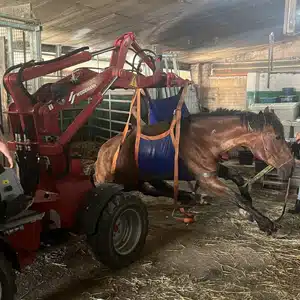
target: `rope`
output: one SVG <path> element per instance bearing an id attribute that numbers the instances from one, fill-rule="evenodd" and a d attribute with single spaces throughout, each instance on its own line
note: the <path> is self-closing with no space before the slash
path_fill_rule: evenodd
<path id="1" fill-rule="evenodd" d="M 188 88 L 188 82 L 186 82 L 175 110 L 173 118 L 169 129 L 165 132 L 155 136 L 148 136 L 141 133 L 141 89 L 137 89 L 135 94 L 132 99 L 128 118 L 124 129 L 122 135 L 122 139 L 113 158 L 112 169 L 112 173 L 114 173 L 116 168 L 116 163 L 120 152 L 120 148 L 124 142 L 128 132 L 129 126 L 129 122 L 131 117 L 134 104 L 136 103 L 137 109 L 136 122 L 137 120 L 135 147 L 135 152 L 134 154 L 137 167 L 138 167 L 138 157 L 140 142 L 141 137 L 147 140 L 157 140 L 170 135 L 175 150 L 174 161 L 174 212 L 177 208 L 183 216 L 182 218 L 173 216 L 176 220 L 182 221 L 186 223 L 190 223 L 194 222 L 194 215 L 189 213 L 185 212 L 184 208 L 178 206 L 179 179 L 179 167 L 178 163 L 179 157 L 179 149 L 180 137 L 182 109 L 187 92 Z"/>
<path id="2" fill-rule="evenodd" d="M 266 167 L 261 171 L 247 181 L 246 182 L 242 187 L 243 188 L 244 188 L 248 185 L 252 184 L 266 174 L 272 171 L 274 168 L 275 167 L 269 165 Z"/>
<path id="3" fill-rule="evenodd" d="M 126 124 L 122 133 L 122 139 L 114 155 L 112 163 L 111 172 L 113 175 L 115 172 L 118 156 L 119 156 L 120 149 L 125 140 L 126 137 L 129 129 L 130 118 L 131 118 L 133 107 L 135 103 L 137 98 L 137 94 L 140 92 L 137 90 L 134 95 L 131 102 L 128 118 Z M 136 119 L 140 119 L 140 114 L 139 117 Z"/>
<path id="4" fill-rule="evenodd" d="M 187 92 L 188 84 L 185 84 L 184 88 L 179 101 L 175 110 L 173 119 L 170 128 L 170 133 L 173 143 L 175 151 L 174 160 L 174 205 L 177 206 L 178 199 L 179 181 L 179 170 L 178 166 L 179 152 L 180 135 L 181 123 L 182 108 Z M 174 134 L 174 126 L 175 128 L 175 137 Z"/>

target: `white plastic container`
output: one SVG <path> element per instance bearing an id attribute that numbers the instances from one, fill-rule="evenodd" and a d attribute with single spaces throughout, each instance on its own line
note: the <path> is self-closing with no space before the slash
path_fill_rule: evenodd
<path id="1" fill-rule="evenodd" d="M 256 103 L 251 105 L 248 109 L 253 112 L 259 113 L 260 111 L 264 111 L 265 108 L 268 107 L 271 109 L 273 109 L 281 121 L 290 121 L 292 122 L 296 120 L 299 115 L 300 109 L 300 102 L 295 102 L 297 103 L 272 103 L 268 104 L 264 103 Z"/>

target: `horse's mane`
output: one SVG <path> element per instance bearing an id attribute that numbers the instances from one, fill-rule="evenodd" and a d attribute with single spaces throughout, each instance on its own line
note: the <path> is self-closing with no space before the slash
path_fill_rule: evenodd
<path id="1" fill-rule="evenodd" d="M 254 131 L 263 131 L 266 126 L 272 126 L 276 134 L 283 138 L 284 138 L 284 129 L 282 124 L 279 119 L 274 113 L 270 112 L 264 112 L 256 113 L 248 111 L 235 110 L 231 110 L 222 108 L 219 108 L 215 110 L 210 112 L 203 112 L 192 114 L 189 117 L 191 123 L 200 119 L 212 117 L 216 116 L 233 117 L 240 117 L 241 125 L 246 127 Z"/>

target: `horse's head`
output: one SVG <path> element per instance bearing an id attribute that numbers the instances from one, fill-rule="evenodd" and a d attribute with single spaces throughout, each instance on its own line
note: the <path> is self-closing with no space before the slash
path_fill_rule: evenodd
<path id="1" fill-rule="evenodd" d="M 257 119 L 261 121 L 261 131 L 258 136 L 251 150 L 255 156 L 277 169 L 280 177 L 286 179 L 291 175 L 294 165 L 294 159 L 290 149 L 284 137 L 284 131 L 283 126 L 273 110 L 271 110 L 267 107 L 264 111 L 259 113 L 259 118 Z"/>

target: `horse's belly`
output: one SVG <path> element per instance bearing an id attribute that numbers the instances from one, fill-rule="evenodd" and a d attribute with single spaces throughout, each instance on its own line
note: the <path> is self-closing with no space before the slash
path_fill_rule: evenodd
<path id="1" fill-rule="evenodd" d="M 140 143 L 138 159 L 140 177 L 151 179 L 158 178 L 166 180 L 171 180 L 174 176 L 174 160 L 175 150 L 170 136 L 168 136 L 158 140 L 146 140 L 141 138 Z M 179 158 L 179 180 L 191 180 L 193 179 L 183 161 Z"/>

